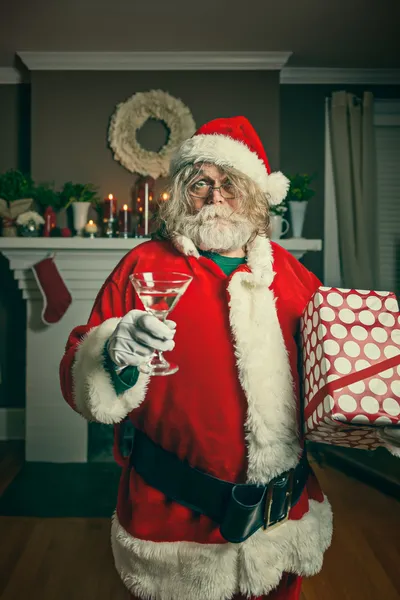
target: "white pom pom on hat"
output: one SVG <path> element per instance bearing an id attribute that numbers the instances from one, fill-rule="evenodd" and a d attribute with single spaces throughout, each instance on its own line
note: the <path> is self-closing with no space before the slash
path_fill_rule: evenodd
<path id="1" fill-rule="evenodd" d="M 228 118 L 219 118 L 211 121 L 200 127 L 193 137 L 184 142 L 173 157 L 171 163 L 171 173 L 173 174 L 183 166 L 197 162 L 210 162 L 221 167 L 228 166 L 235 168 L 246 175 L 258 184 L 262 191 L 268 195 L 270 205 L 276 205 L 281 203 L 287 195 L 290 183 L 287 177 L 280 172 L 271 173 L 269 162 L 264 148 L 258 135 L 248 119 L 242 116 Z"/>

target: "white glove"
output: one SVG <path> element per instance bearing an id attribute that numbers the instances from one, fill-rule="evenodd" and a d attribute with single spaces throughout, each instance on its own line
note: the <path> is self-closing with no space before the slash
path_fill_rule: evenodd
<path id="1" fill-rule="evenodd" d="M 144 311 L 136 310 L 132 310 L 124 316 L 110 337 L 107 346 L 108 353 L 113 363 L 121 369 L 130 366 L 138 366 L 143 363 L 148 361 L 154 350 L 169 351 L 173 349 L 175 345 L 173 338 L 175 334 L 176 323 L 172 321 L 166 320 L 163 324 L 160 320 Z"/>

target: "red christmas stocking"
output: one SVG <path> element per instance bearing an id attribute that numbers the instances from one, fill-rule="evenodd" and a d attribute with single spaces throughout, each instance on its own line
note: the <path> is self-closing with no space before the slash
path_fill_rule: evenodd
<path id="1" fill-rule="evenodd" d="M 56 323 L 60 320 L 67 310 L 72 302 L 72 297 L 67 287 L 58 270 L 53 258 L 47 258 L 35 264 L 32 268 L 35 277 L 39 288 L 43 296 L 44 304 L 41 317 L 43 322 L 48 325 Z"/>

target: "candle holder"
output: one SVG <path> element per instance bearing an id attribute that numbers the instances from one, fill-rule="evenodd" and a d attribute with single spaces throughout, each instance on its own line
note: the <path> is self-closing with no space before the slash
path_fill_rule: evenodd
<path id="1" fill-rule="evenodd" d="M 98 228 L 96 224 L 93 220 L 89 220 L 84 229 L 84 236 L 93 240 L 96 236 L 97 238 Z"/>
<path id="2" fill-rule="evenodd" d="M 113 238 L 117 237 L 117 223 L 116 219 L 112 218 L 110 219 L 103 219 L 103 236 L 109 238 Z"/>

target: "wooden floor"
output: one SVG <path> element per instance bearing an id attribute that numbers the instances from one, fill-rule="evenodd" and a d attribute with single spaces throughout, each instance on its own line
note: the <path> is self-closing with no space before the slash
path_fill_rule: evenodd
<path id="1" fill-rule="evenodd" d="M 109 539 L 110 523 L 103 519 L 44 519 L 0 517 L 0 600 L 127 600 L 129 596 L 114 571 Z M 323 489 L 330 499 L 335 515 L 333 544 L 326 554 L 323 570 L 320 574 L 304 581 L 302 600 L 400 600 L 400 507 L 396 500 L 377 491 L 330 468 L 315 468 Z M 4 476 L 5 469 L 0 460 L 0 477 Z M 15 472 L 16 462 L 10 460 L 9 464 Z"/>

